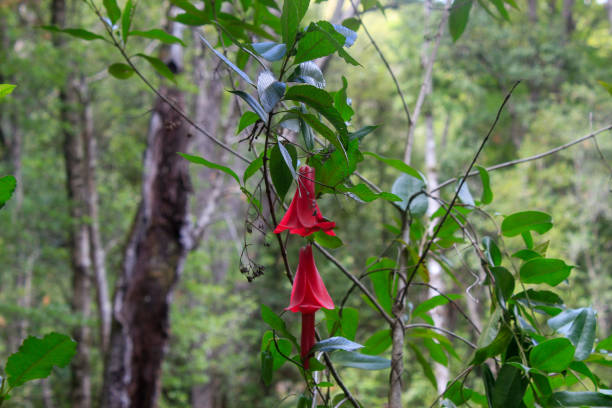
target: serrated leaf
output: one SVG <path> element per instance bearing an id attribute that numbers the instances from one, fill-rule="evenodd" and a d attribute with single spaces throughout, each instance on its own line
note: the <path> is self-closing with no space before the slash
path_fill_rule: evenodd
<path id="1" fill-rule="evenodd" d="M 108 67 L 108 72 L 114 77 L 121 80 L 127 79 L 133 75 L 134 71 L 129 65 L 121 63 L 114 63 Z"/>
<path id="2" fill-rule="evenodd" d="M 156 57 L 153 57 L 142 53 L 138 53 L 135 55 L 145 59 L 159 74 L 173 82 L 176 82 L 174 74 L 170 69 L 163 61 Z"/>
<path id="3" fill-rule="evenodd" d="M 69 337 L 65 335 L 53 332 L 44 336 L 43 339 L 31 336 L 24 340 L 18 351 L 9 357 L 6 364 L 5 370 L 9 386 L 14 387 L 19 386 L 30 380 L 45 378 L 49 376 L 54 366 L 61 367 L 66 367 L 76 353 L 76 342 Z"/>
<path id="4" fill-rule="evenodd" d="M 363 348 L 364 346 L 358 343 L 356 343 L 343 337 L 337 336 L 333 337 L 319 341 L 312 347 L 311 352 L 321 351 L 322 352 L 327 352 L 339 350 L 351 351 Z"/>
<path id="5" fill-rule="evenodd" d="M 277 61 L 281 59 L 285 56 L 286 52 L 286 44 L 267 41 L 268 42 L 253 43 L 251 45 L 256 52 L 265 59 L 269 61 Z"/>
<path id="6" fill-rule="evenodd" d="M 249 85 L 255 86 L 255 84 L 246 73 L 239 68 L 222 54 L 218 51 L 199 33 L 200 38 L 209 49 L 231 69 L 244 79 Z M 267 121 L 267 118 L 262 120 Z"/>
<path id="7" fill-rule="evenodd" d="M 238 175 L 231 169 L 225 166 L 220 165 L 209 161 L 201 157 L 193 155 L 182 153 L 177 153 L 182 157 L 193 163 L 203 165 L 210 168 L 214 169 L 219 170 L 229 175 L 234 178 L 239 185 L 241 184 Z"/>
<path id="8" fill-rule="evenodd" d="M 184 42 L 179 38 L 172 35 L 160 29 L 153 29 L 145 31 L 135 30 L 129 32 L 130 36 L 137 36 L 152 39 L 156 39 L 160 41 L 165 44 L 179 43 L 184 46 L 185 46 Z"/>

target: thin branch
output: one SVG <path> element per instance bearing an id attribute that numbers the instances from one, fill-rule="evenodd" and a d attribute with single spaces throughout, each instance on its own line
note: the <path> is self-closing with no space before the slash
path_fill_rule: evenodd
<path id="1" fill-rule="evenodd" d="M 405 297 L 407 289 L 415 275 L 418 269 L 423 263 L 434 241 L 449 215 L 449 214 L 456 202 L 460 192 L 467 178 L 479 156 L 490 137 L 498 122 L 504 108 L 516 87 L 520 84 L 520 80 L 515 83 L 507 94 L 497 112 L 496 117 L 487 134 L 480 145 L 469 166 L 468 167 L 464 176 L 461 180 L 459 185 L 450 203 L 441 220 L 438 224 L 434 233 L 428 242 L 425 248 L 411 274 L 408 278 L 407 283 L 401 295 L 401 300 Z"/>
<path id="2" fill-rule="evenodd" d="M 531 161 L 534 161 L 557 153 L 570 147 L 585 141 L 598 135 L 599 134 L 612 129 L 612 123 L 600 129 L 579 138 L 575 140 L 542 153 L 531 156 L 502 163 L 486 168 L 487 171 L 492 171 Z M 451 184 L 457 180 L 457 178 L 452 178 L 445 181 L 434 188 L 430 191 L 433 192 L 439 190 L 444 187 Z M 479 174 L 478 170 L 467 174 L 467 177 L 475 176 Z"/>
<path id="3" fill-rule="evenodd" d="M 326 364 L 337 383 L 343 391 L 345 395 L 349 400 L 355 408 L 360 408 L 359 404 L 352 395 L 351 393 L 342 381 L 339 376 L 327 354 L 323 353 L 324 358 L 326 362 Z"/>
<path id="4" fill-rule="evenodd" d="M 427 324 L 415 323 L 417 324 L 407 324 L 403 327 L 407 330 L 413 328 L 424 328 L 439 331 L 459 340 L 463 342 L 472 348 L 477 350 L 477 346 L 468 340 L 458 335 L 453 332 L 443 328 Z"/>

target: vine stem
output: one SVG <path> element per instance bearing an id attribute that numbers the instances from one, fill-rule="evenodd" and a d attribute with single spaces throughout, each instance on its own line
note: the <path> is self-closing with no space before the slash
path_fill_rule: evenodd
<path id="1" fill-rule="evenodd" d="M 431 237 L 428 241 L 426 246 L 417 263 L 408 277 L 407 282 L 401 294 L 401 300 L 404 300 L 408 288 L 418 269 L 423 263 L 427 256 L 433 242 L 437 236 L 449 215 L 457 200 L 460 192 L 467 178 L 495 128 L 504 109 L 512 94 L 521 81 L 514 82 L 514 84 L 506 95 L 497 112 L 495 119 L 485 137 L 481 143 L 465 173 L 461 180 L 449 205 Z"/>

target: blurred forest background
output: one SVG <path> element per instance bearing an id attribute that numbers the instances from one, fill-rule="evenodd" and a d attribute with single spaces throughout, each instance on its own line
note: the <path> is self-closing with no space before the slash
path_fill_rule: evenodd
<path id="1" fill-rule="evenodd" d="M 19 184 L 14 196 L 0 215 L 0 361 L 5 361 L 27 335 L 41 335 L 52 330 L 69 333 L 79 340 L 79 353 L 70 367 L 56 370 L 52 377 L 15 392 L 6 407 L 96 407 L 102 397 L 104 356 L 109 347 L 110 306 L 129 253 L 143 195 L 144 153 L 158 107 L 154 94 L 135 78 L 123 82 L 109 75 L 106 68 L 121 57 L 105 42 L 56 37 L 40 27 L 49 23 L 101 32 L 101 22 L 81 0 L 0 0 L 0 83 L 18 84 L 14 92 L 0 103 L 0 175 L 14 174 Z M 522 80 L 478 163 L 487 166 L 533 155 L 572 141 L 612 122 L 612 96 L 598 81 L 612 82 L 612 0 L 516 0 L 520 10 L 509 9 L 510 23 L 493 18 L 476 3 L 464 34 L 455 44 L 444 28 L 433 70 L 431 91 L 415 134 L 412 166 L 426 168 L 427 136 L 433 133 L 436 147 L 434 166 L 439 182 L 462 174 L 494 118 L 504 94 L 516 80 Z M 193 185 L 190 204 L 193 232 L 184 255 L 186 264 L 170 300 L 169 342 L 162 369 L 160 407 L 273 407 L 296 406 L 291 396 L 301 392 L 301 377 L 287 364 L 269 387 L 260 380 L 260 345 L 265 326 L 260 317 L 261 302 L 280 312 L 288 303 L 289 283 L 282 279 L 282 261 L 270 235 L 248 234 L 246 199 L 224 173 L 191 168 Z M 552 215 L 556 226 L 549 234 L 549 252 L 577 265 L 568 285 L 560 285 L 567 303 L 573 307 L 592 306 L 598 311 L 598 337 L 608 337 L 612 323 L 612 134 L 607 132 L 568 149 L 542 159 L 491 172 L 494 199 L 488 208 L 503 214 L 526 209 L 538 209 Z M 363 140 L 364 149 L 403 160 L 406 124 L 402 103 L 385 67 L 362 30 L 350 53 L 364 66 L 346 71 L 337 59 L 321 61 L 330 89 L 340 88 L 345 74 L 357 127 L 376 124 L 381 126 Z M 443 7 L 442 2 L 384 1 L 361 16 L 396 75 L 410 107 L 414 106 L 423 80 L 422 56 L 436 33 Z M 237 99 L 227 92 L 227 78 L 218 61 L 197 38 L 195 29 L 171 26 L 186 45 L 175 61 L 182 64 L 177 86 L 189 116 L 231 145 L 249 133 L 236 135 Z M 356 274 L 363 270 L 368 256 L 380 252 L 392 233 L 372 234 L 371 223 L 396 224 L 387 204 L 377 201 L 366 206 L 350 200 L 324 198 L 325 216 L 337 221 L 339 236 L 352 238 L 333 254 Z M 387 371 L 342 370 L 345 382 L 368 408 L 383 406 L 387 397 Z M 407 406 L 428 406 L 436 392 L 410 353 L 405 360 L 408 387 L 404 398 Z M 448 292 L 464 294 L 473 281 L 478 259 L 466 258 L 459 247 L 447 252 L 456 278 L 441 276 Z M 171 3 L 140 1 L 132 26 L 139 30 L 170 26 Z M 330 0 L 310 8 L 308 17 L 340 21 L 355 13 L 348 1 Z M 239 171 L 243 165 L 224 154 L 196 132 L 192 132 L 190 152 L 213 158 Z M 339 302 L 348 285 L 331 263 L 317 257 L 318 266 L 332 297 Z M 393 175 L 380 163 L 367 157 L 360 172 L 390 192 Z M 134 48 L 165 57 L 174 50 L 155 40 L 133 37 Z M 251 282 L 240 269 L 245 242 L 251 259 L 266 269 Z M 361 326 L 381 329 L 362 299 L 354 296 L 347 304 L 361 310 Z M 470 338 L 468 326 L 451 308 L 442 309 L 448 326 Z M 137 65 L 156 86 L 164 80 L 141 58 Z M 461 299 L 476 322 L 488 306 Z M 455 375 L 465 362 L 450 358 L 449 371 Z M 612 369 L 603 367 L 600 378 L 612 378 Z M 470 292 L 477 300 L 485 291 L 477 286 Z M 476 216 L 476 224 L 484 230 L 492 226 Z M 470 353 L 458 342 L 458 355 Z M 82 405 L 74 404 L 77 393 Z"/>

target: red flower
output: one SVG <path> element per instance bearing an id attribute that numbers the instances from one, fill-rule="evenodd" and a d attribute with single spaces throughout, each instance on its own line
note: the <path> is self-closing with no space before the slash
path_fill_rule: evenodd
<path id="1" fill-rule="evenodd" d="M 308 358 L 310 350 L 315 343 L 315 313 L 319 308 L 334 309 L 334 304 L 315 265 L 311 245 L 308 245 L 300 250 L 299 264 L 294 279 L 289 308 L 285 310 L 302 313 L 301 354 L 305 369 L 309 369 Z"/>
<path id="2" fill-rule="evenodd" d="M 290 233 L 302 235 L 304 237 L 309 235 L 317 231 L 322 230 L 328 235 L 335 236 L 333 229 L 336 225 L 335 222 L 329 221 L 323 217 L 315 199 L 315 169 L 306 165 L 299 168 L 298 187 L 289 208 L 283 218 L 275 229 L 273 233 L 279 233 L 289 228 Z"/>

